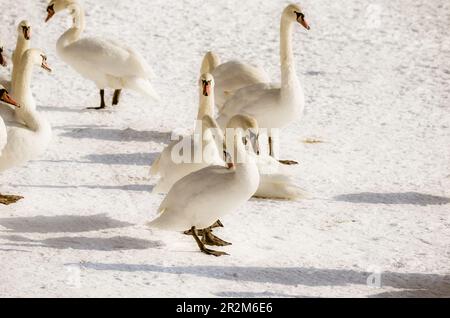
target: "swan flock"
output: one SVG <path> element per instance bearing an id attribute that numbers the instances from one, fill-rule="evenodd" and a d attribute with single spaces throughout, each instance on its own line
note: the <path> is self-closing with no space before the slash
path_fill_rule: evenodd
<path id="1" fill-rule="evenodd" d="M 167 145 L 151 165 L 150 174 L 157 180 L 151 195 L 164 195 L 157 216 L 146 225 L 154 229 L 180 232 L 193 238 L 201 252 L 216 256 L 227 255 L 226 252 L 214 250 L 207 246 L 226 246 L 231 244 L 212 233 L 223 226 L 221 218 L 235 211 L 253 197 L 259 199 L 298 200 L 304 197 L 305 193 L 292 178 L 290 170 L 298 161 L 278 159 L 277 150 L 280 142 L 276 132 L 300 118 L 306 105 L 302 86 L 296 72 L 293 37 L 297 25 L 310 30 L 301 5 L 290 4 L 282 11 L 280 21 L 280 64 L 281 82 L 275 83 L 263 68 L 237 60 L 221 62 L 219 54 L 207 48 L 202 60 L 197 88 L 199 96 L 196 121 L 191 133 L 181 137 Z M 66 12 L 71 18 L 71 25 L 56 41 L 57 56 L 85 79 L 93 81 L 99 91 L 100 103 L 87 109 L 99 111 L 108 107 L 105 98 L 105 89 L 113 90 L 112 106 L 118 105 L 123 91 L 128 89 L 139 93 L 151 103 L 157 103 L 161 101 L 151 82 L 156 78 L 150 66 L 140 53 L 121 42 L 103 38 L 84 36 L 86 21 L 84 7 L 76 0 L 51 0 L 46 7 L 45 23 L 49 23 L 61 12 Z M 28 162 L 39 158 L 47 149 L 52 137 L 52 128 L 45 115 L 40 112 L 32 90 L 32 76 L 35 69 L 52 72 L 44 50 L 32 47 L 33 35 L 32 26 L 26 19 L 17 24 L 17 42 L 11 58 L 12 70 L 9 77 L 2 74 L 0 78 L 0 173 L 10 169 L 22 167 Z M 23 196 L 0 194 L 0 204 L 6 205 L 17 203 Z M 8 65 L 4 45 L 0 41 L 0 67 Z M 262 146 L 267 142 L 268 149 Z"/>

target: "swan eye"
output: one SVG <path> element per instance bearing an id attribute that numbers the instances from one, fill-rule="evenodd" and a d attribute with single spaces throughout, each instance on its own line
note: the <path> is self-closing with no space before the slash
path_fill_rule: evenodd
<path id="1" fill-rule="evenodd" d="M 304 20 L 304 14 L 300 12 L 294 11 L 295 15 L 296 13 L 297 19 L 297 20 L 299 19 Z"/>
<path id="2" fill-rule="evenodd" d="M 0 47 L 0 53 L 3 53 L 3 47 Z"/>
<path id="3" fill-rule="evenodd" d="M 47 7 L 47 12 L 53 12 L 54 10 L 54 4 L 52 4 Z"/>

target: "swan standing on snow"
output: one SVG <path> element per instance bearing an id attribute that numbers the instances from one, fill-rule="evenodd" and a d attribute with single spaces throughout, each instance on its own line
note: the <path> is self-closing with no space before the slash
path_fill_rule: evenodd
<path id="1" fill-rule="evenodd" d="M 17 107 L 19 107 L 17 102 L 13 99 L 9 95 L 7 91 L 4 86 L 0 84 L 0 102 Z M 3 149 L 7 142 L 7 132 L 5 124 L 1 116 L 0 117 L 0 157 L 2 154 Z M 21 199 L 23 197 L 11 195 L 4 195 L 0 194 L 0 204 L 4 204 L 6 205 L 14 203 Z"/>
<path id="2" fill-rule="evenodd" d="M 122 88 L 132 89 L 144 95 L 159 101 L 159 97 L 152 87 L 149 80 L 154 75 L 150 67 L 140 54 L 134 50 L 123 45 L 111 41 L 96 37 L 86 38 L 80 38 L 81 34 L 84 30 L 85 26 L 85 17 L 83 9 L 79 3 L 75 0 L 51 0 L 47 8 L 47 14 L 46 22 L 50 20 L 55 14 L 63 10 L 67 9 L 73 18 L 73 26 L 60 37 L 57 42 L 57 52 L 60 58 L 72 67 L 85 78 L 92 80 L 96 85 L 100 91 L 100 95 L 101 99 L 99 107 L 91 107 L 91 109 L 102 109 L 106 107 L 104 98 L 105 88 L 111 88 L 115 90 L 112 105 L 118 105 Z"/>
<path id="3" fill-rule="evenodd" d="M 199 106 L 196 123 L 201 123 L 201 127 L 195 127 L 195 134 L 172 142 L 162 151 L 160 155 L 154 162 L 150 171 L 151 175 L 159 174 L 160 178 L 153 190 L 153 193 L 167 193 L 175 182 L 187 175 L 210 165 L 225 165 L 222 156 L 222 151 L 217 146 L 218 140 L 214 137 L 222 137 L 215 134 L 214 129 L 219 132 L 219 127 L 213 118 L 214 108 L 214 79 L 210 74 L 206 73 L 201 75 L 199 82 Z M 174 156 L 180 157 L 180 160 L 174 160 Z M 185 150 L 190 150 L 189 154 L 184 153 Z M 184 162 L 179 162 L 182 157 Z M 182 149 L 177 148 L 182 146 Z"/>
<path id="4" fill-rule="evenodd" d="M 246 150 L 242 140 L 244 136 L 239 129 L 234 137 L 235 151 L 231 161 L 227 163 L 227 167 L 219 166 L 210 166 L 189 174 L 175 183 L 161 204 L 158 210 L 160 214 L 156 219 L 149 223 L 149 226 L 165 230 L 178 231 L 189 230 L 184 233 L 193 235 L 202 253 L 217 256 L 226 255 L 225 252 L 212 250 L 205 247 L 205 244 L 222 246 L 230 244 L 219 239 L 211 233 L 211 224 L 223 216 L 232 212 L 250 199 L 257 189 L 259 182 L 259 173 L 253 158 L 250 154 L 253 150 Z M 254 120 L 245 124 L 244 129 L 257 129 L 254 125 Z M 199 235 L 204 236 L 201 241 Z M 230 122 L 232 126 L 234 119 Z"/>
<path id="5" fill-rule="evenodd" d="M 244 114 L 254 117 L 258 122 L 259 126 L 269 129 L 278 129 L 287 125 L 296 119 L 302 114 L 304 107 L 304 94 L 296 73 L 292 44 L 292 36 L 294 24 L 298 23 L 309 30 L 309 26 L 305 20 L 302 10 L 299 5 L 291 4 L 285 8 L 282 14 L 280 26 L 280 51 L 281 73 L 281 84 L 263 83 L 253 85 L 242 88 L 235 93 L 225 104 L 222 109 L 217 120 L 219 124 L 223 129 L 230 118 L 237 114 Z M 274 147 L 272 138 L 269 134 L 269 143 L 270 155 L 274 156 Z M 297 162 L 291 161 L 280 161 L 287 164 L 294 164 Z"/>
<path id="6" fill-rule="evenodd" d="M 270 82 L 270 79 L 266 72 L 261 68 L 238 61 L 234 60 L 220 64 L 220 59 L 214 52 L 207 52 L 203 60 L 201 70 L 202 73 L 210 73 L 214 76 L 216 84 L 215 91 L 216 105 L 219 111 L 220 111 L 225 103 L 235 92 L 241 88 L 260 83 L 265 83 Z"/>
<path id="7" fill-rule="evenodd" d="M 20 68 L 17 80 L 17 88 L 15 98 L 20 107 L 17 111 L 24 124 L 17 122 L 11 123 L 8 133 L 7 142 L 0 156 L 0 173 L 13 167 L 22 165 L 31 160 L 35 159 L 45 151 L 51 138 L 51 126 L 43 116 L 36 111 L 35 104 L 30 87 L 32 72 L 34 65 L 38 65 L 47 71 L 51 71 L 46 61 L 46 57 L 41 50 L 33 49 L 29 49 L 23 55 L 20 64 Z"/>

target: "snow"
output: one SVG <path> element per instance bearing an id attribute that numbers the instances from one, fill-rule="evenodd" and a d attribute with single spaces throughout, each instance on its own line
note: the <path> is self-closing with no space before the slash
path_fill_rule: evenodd
<path id="1" fill-rule="evenodd" d="M 158 105 L 128 90 L 119 106 L 99 112 L 84 110 L 88 106 L 97 106 L 99 98 L 94 84 L 86 81 L 56 57 L 55 42 L 69 24 L 67 13 L 57 15 L 48 24 L 44 24 L 47 1 L 0 0 L 2 24 L 0 35 L 9 56 L 15 45 L 16 25 L 26 17 L 33 25 L 33 46 L 45 49 L 54 74 L 35 69 L 33 88 L 39 108 L 52 123 L 54 138 L 46 154 L 40 159 L 1 175 L 1 193 L 22 194 L 26 198 L 13 206 L 0 206 L 0 296 L 77 297 L 105 296 L 170 297 L 367 297 L 450 296 L 450 105 L 450 37 L 447 32 L 450 21 L 450 5 L 447 0 L 375 1 L 368 5 L 352 0 L 301 1 L 312 30 L 296 28 L 294 37 L 297 68 L 307 101 L 304 117 L 282 131 L 282 158 L 299 160 L 300 165 L 291 169 L 296 180 L 308 190 L 309 198 L 298 202 L 251 200 L 241 209 L 223 219 L 225 227 L 215 233 L 234 244 L 223 249 L 232 255 L 218 258 L 201 254 L 192 238 L 179 234 L 148 229 L 144 224 L 153 218 L 163 196 L 150 194 L 156 180 L 149 177 L 149 166 L 174 133 L 186 133 L 193 127 L 198 96 L 196 84 L 202 57 L 207 50 L 215 50 L 223 60 L 238 58 L 263 66 L 274 80 L 279 80 L 278 41 L 279 16 L 287 1 L 206 1 L 85 0 L 87 35 L 96 35 L 121 40 L 140 51 L 158 75 L 152 82 L 163 99 Z M 304 143 L 309 139 L 318 139 L 323 143 Z"/>

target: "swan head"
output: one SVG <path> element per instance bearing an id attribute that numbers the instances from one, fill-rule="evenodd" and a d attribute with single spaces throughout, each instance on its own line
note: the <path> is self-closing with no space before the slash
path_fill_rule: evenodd
<path id="1" fill-rule="evenodd" d="M 20 22 L 18 26 L 18 30 L 19 36 L 21 36 L 27 41 L 31 39 L 31 24 L 26 20 L 24 20 Z"/>
<path id="2" fill-rule="evenodd" d="M 250 152 L 255 152 L 259 150 L 259 146 L 258 142 L 259 136 L 259 127 L 258 123 L 256 119 L 250 116 L 240 114 L 232 117 L 229 121 L 227 125 L 226 134 L 229 136 L 231 132 L 236 139 L 236 143 L 242 141 L 243 144 L 247 146 L 249 140 L 251 147 Z M 225 156 L 229 156 L 229 154 L 225 152 Z M 229 137 L 227 137 L 226 140 L 229 141 Z"/>
<path id="3" fill-rule="evenodd" d="M 213 76 L 209 73 L 205 73 L 201 75 L 199 81 L 199 86 L 201 90 L 202 95 L 207 97 L 211 95 L 211 93 L 214 89 L 215 84 Z"/>
<path id="4" fill-rule="evenodd" d="M 46 10 L 47 12 L 47 18 L 46 16 L 45 22 L 47 22 L 57 13 L 64 10 L 77 1 L 73 0 L 51 0 L 48 5 Z"/>
<path id="5" fill-rule="evenodd" d="M 20 107 L 16 101 L 10 96 L 4 86 L 0 84 L 0 101 L 9 105 L 11 105 L 19 108 Z"/>
<path id="6" fill-rule="evenodd" d="M 4 48 L 2 44 L 0 42 L 0 65 L 4 67 L 8 66 L 7 65 L 7 62 L 5 57 L 4 56 Z"/>
<path id="7" fill-rule="evenodd" d="M 284 9 L 283 14 L 283 18 L 293 22 L 297 22 L 301 25 L 306 29 L 309 31 L 310 27 L 305 18 L 305 13 L 304 15 L 303 10 L 299 5 L 295 4 L 290 4 Z"/>
<path id="8" fill-rule="evenodd" d="M 27 58 L 31 60 L 31 61 L 34 65 L 38 65 L 45 70 L 49 72 L 53 71 L 52 70 L 48 64 L 47 61 L 47 57 L 43 51 L 38 49 L 28 49 L 24 54 L 24 59 L 25 57 Z"/>

